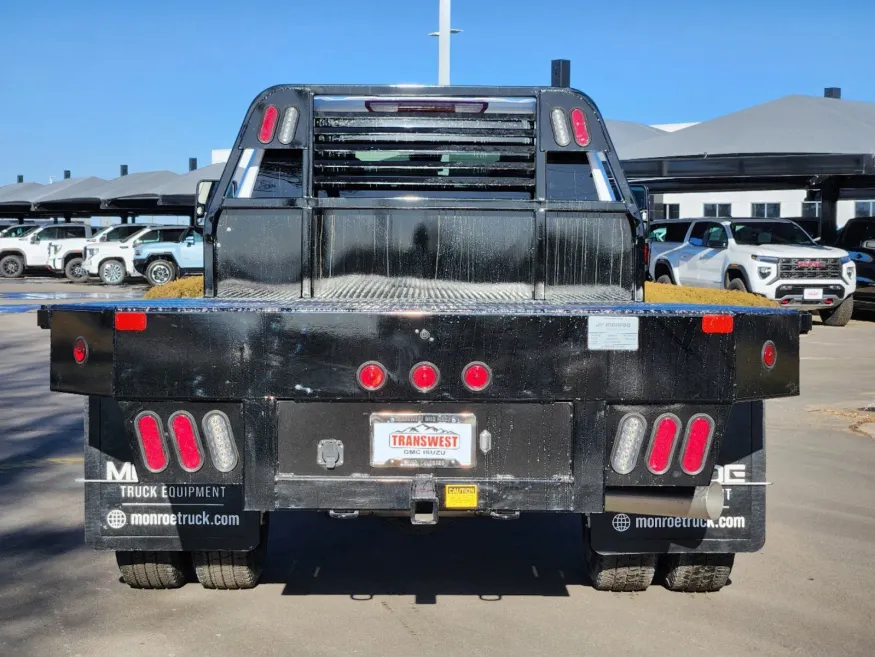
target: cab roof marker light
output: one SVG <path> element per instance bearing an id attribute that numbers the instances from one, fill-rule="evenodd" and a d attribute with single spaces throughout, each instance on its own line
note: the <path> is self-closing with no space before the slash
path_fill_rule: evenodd
<path id="1" fill-rule="evenodd" d="M 568 119 L 564 110 L 560 108 L 554 108 L 551 112 L 551 123 L 554 139 L 557 145 L 563 147 L 568 146 L 571 141 L 571 136 L 568 124 Z"/>
<path id="2" fill-rule="evenodd" d="M 299 110 L 295 107 L 288 107 L 284 112 L 277 138 L 280 143 L 284 145 L 288 145 L 293 141 L 299 117 Z"/>
<path id="3" fill-rule="evenodd" d="M 273 105 L 268 105 L 264 110 L 262 117 L 262 121 L 257 136 L 258 140 L 264 144 L 270 143 L 273 139 L 279 113 L 277 107 Z"/>
<path id="4" fill-rule="evenodd" d="M 624 416 L 619 423 L 614 445 L 614 449 L 611 459 L 611 466 L 618 474 L 628 474 L 633 471 L 637 463 L 646 432 L 647 423 L 643 416 L 637 413 L 631 413 Z"/>
<path id="5" fill-rule="evenodd" d="M 239 458 L 229 418 L 224 412 L 214 410 L 207 413 L 202 420 L 202 425 L 205 441 L 208 447 L 213 465 L 220 472 L 226 473 L 232 471 L 237 465 Z"/>

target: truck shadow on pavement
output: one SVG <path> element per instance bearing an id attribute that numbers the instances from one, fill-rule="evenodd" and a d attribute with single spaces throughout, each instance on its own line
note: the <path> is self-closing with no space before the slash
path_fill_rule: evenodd
<path id="1" fill-rule="evenodd" d="M 435 604 L 439 595 L 461 595 L 478 596 L 485 601 L 499 601 L 505 596 L 569 596 L 568 587 L 590 583 L 585 573 L 580 518 L 569 515 L 530 514 L 514 521 L 502 521 L 485 518 L 448 518 L 424 533 L 413 527 L 407 518 L 361 518 L 353 520 L 333 520 L 321 514 L 289 512 L 272 514 L 268 562 L 262 581 L 285 584 L 283 596 L 342 595 L 366 602 L 377 595 L 414 596 L 417 604 Z"/>

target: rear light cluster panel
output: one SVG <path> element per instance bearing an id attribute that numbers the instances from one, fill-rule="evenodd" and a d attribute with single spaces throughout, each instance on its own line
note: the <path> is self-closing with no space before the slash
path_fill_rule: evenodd
<path id="1" fill-rule="evenodd" d="M 133 452 L 138 458 L 137 469 L 141 479 L 166 479 L 191 481 L 208 480 L 212 482 L 239 483 L 242 479 L 242 427 L 239 406 L 231 404 L 184 404 L 168 402 L 147 405 L 131 402 L 122 402 L 123 409 L 129 421 Z"/>
<path id="2" fill-rule="evenodd" d="M 664 407 L 612 407 L 608 415 L 608 459 L 606 469 L 606 485 L 634 485 L 653 486 L 667 484 L 685 486 L 702 485 L 710 481 L 714 462 L 722 440 L 722 428 L 725 424 L 730 406 L 689 405 Z"/>

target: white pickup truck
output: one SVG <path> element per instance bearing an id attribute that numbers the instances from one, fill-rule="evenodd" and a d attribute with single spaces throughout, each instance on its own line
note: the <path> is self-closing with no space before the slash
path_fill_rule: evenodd
<path id="1" fill-rule="evenodd" d="M 81 281 L 88 278 L 88 271 L 81 266 L 84 260 L 83 254 L 85 246 L 93 243 L 114 242 L 119 242 L 144 229 L 144 225 L 128 224 L 120 224 L 103 229 L 90 238 L 70 239 L 50 242 L 48 246 L 48 269 L 57 274 L 63 273 L 70 281 Z"/>
<path id="2" fill-rule="evenodd" d="M 82 240 L 91 236 L 92 232 L 91 227 L 80 223 L 62 223 L 37 226 L 31 230 L 22 232 L 14 237 L 0 237 L 0 275 L 6 278 L 17 278 L 22 276 L 27 269 L 46 269 L 48 262 L 48 243 L 53 242 L 57 243 L 73 240 Z"/>
<path id="3" fill-rule="evenodd" d="M 856 286 L 856 266 L 845 250 L 820 245 L 795 223 L 789 220 L 728 218 L 724 219 L 693 219 L 653 221 L 648 230 L 648 269 L 651 279 L 661 283 L 748 291 L 776 301 L 784 306 L 819 312 L 825 325 L 844 326 L 850 320 L 853 310 L 853 296 Z"/>
<path id="4" fill-rule="evenodd" d="M 179 240 L 189 227 L 183 226 L 139 226 L 140 230 L 120 241 L 89 244 L 85 246 L 82 266 L 90 276 L 99 276 L 103 283 L 109 285 L 119 285 L 128 277 L 138 278 L 142 276 L 134 267 L 133 260 L 135 247 L 145 243 L 175 241 Z"/>

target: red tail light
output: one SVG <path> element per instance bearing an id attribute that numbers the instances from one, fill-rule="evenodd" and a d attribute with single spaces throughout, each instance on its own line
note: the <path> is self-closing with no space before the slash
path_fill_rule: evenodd
<path id="1" fill-rule="evenodd" d="M 170 417 L 169 424 L 170 433 L 173 440 L 177 456 L 181 467 L 188 472 L 195 472 L 203 466 L 204 456 L 197 427 L 191 415 L 185 412 L 177 412 Z"/>
<path id="2" fill-rule="evenodd" d="M 644 261 L 645 265 L 649 265 L 649 255 L 650 249 L 649 244 L 645 243 L 643 251 L 644 255 Z"/>
<path id="3" fill-rule="evenodd" d="M 584 147 L 590 144 L 590 137 L 583 110 L 578 108 L 572 110 L 570 115 L 572 127 L 576 143 L 580 146 Z"/>
<path id="4" fill-rule="evenodd" d="M 704 315 L 702 318 L 702 329 L 704 333 L 711 334 L 728 334 L 733 332 L 734 326 L 734 319 L 732 315 Z"/>
<path id="5" fill-rule="evenodd" d="M 482 391 L 490 385 L 492 376 L 491 369 L 484 363 L 475 361 L 467 365 L 464 369 L 462 375 L 462 379 L 465 386 L 470 390 L 476 392 Z"/>
<path id="6" fill-rule="evenodd" d="M 668 414 L 660 416 L 655 423 L 653 434 L 647 456 L 647 467 L 654 474 L 664 474 L 669 468 L 676 445 L 681 423 L 675 415 Z"/>
<path id="7" fill-rule="evenodd" d="M 769 369 L 773 368 L 776 362 L 777 356 L 777 352 L 776 347 L 772 341 L 768 341 L 764 343 L 762 351 L 762 361 L 765 367 Z"/>
<path id="8" fill-rule="evenodd" d="M 73 350 L 73 354 L 75 362 L 80 365 L 83 365 L 87 360 L 89 352 L 87 341 L 83 337 L 79 337 L 74 341 Z"/>
<path id="9" fill-rule="evenodd" d="M 260 142 L 266 144 L 272 141 L 279 116 L 279 112 L 276 106 L 270 105 L 265 108 L 263 115 L 262 122 L 257 137 Z"/>
<path id="10" fill-rule="evenodd" d="M 714 430 L 713 420 L 708 415 L 696 415 L 689 422 L 682 452 L 681 467 L 684 472 L 692 475 L 700 473 L 704 467 Z"/>
<path id="11" fill-rule="evenodd" d="M 374 391 L 378 390 L 384 386 L 387 380 L 387 372 L 383 366 L 375 361 L 368 361 L 360 366 L 357 373 L 357 378 L 360 386 L 366 390 L 370 391 Z"/>
<path id="12" fill-rule="evenodd" d="M 114 321 L 115 329 L 119 331 L 145 331 L 147 324 L 147 317 L 146 313 L 140 312 L 117 312 Z"/>
<path id="13" fill-rule="evenodd" d="M 439 370 L 433 364 L 426 362 L 422 362 L 415 365 L 412 369 L 410 375 L 411 384 L 420 392 L 427 392 L 435 388 L 439 382 L 440 376 Z"/>
<path id="14" fill-rule="evenodd" d="M 160 421 L 157 415 L 151 412 L 142 412 L 135 420 L 135 430 L 146 468 L 153 472 L 161 472 L 168 466 L 168 458 L 164 437 Z"/>

